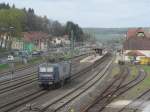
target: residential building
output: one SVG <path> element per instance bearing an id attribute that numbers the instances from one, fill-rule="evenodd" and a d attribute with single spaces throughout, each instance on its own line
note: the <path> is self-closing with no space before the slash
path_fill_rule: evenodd
<path id="1" fill-rule="evenodd" d="M 68 35 L 64 35 L 61 39 L 62 44 L 65 45 L 70 45 L 70 41 Z"/>
<path id="2" fill-rule="evenodd" d="M 23 40 L 15 38 L 13 38 L 12 41 L 11 48 L 14 49 L 19 50 L 23 50 L 24 46 L 24 44 Z"/>
<path id="3" fill-rule="evenodd" d="M 52 41 L 50 42 L 54 45 L 69 45 L 70 43 L 69 36 L 67 35 L 65 35 L 61 37 L 53 37 Z"/>
<path id="4" fill-rule="evenodd" d="M 47 50 L 48 48 L 49 37 L 48 39 L 49 35 L 47 33 L 41 32 L 23 32 L 24 45 L 24 49 L 28 50 L 30 52 L 34 50 Z"/>
<path id="5" fill-rule="evenodd" d="M 56 45 L 60 45 L 62 42 L 61 37 L 54 37 L 52 40 L 52 44 Z"/>
<path id="6" fill-rule="evenodd" d="M 123 57 L 125 61 L 129 61 L 134 60 L 139 61 L 143 58 L 145 57 L 150 58 L 150 36 L 149 32 L 148 32 L 145 30 L 141 28 L 136 28 L 138 29 L 129 29 L 127 33 L 125 41 L 123 45 Z"/>
<path id="7" fill-rule="evenodd" d="M 5 32 L 0 32 L 0 48 L 9 48 L 11 44 L 10 41 L 11 43 L 10 38 L 11 40 L 9 33 Z"/>

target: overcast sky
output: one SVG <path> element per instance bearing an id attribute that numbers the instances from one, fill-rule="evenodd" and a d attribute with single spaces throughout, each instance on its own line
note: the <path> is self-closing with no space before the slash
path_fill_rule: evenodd
<path id="1" fill-rule="evenodd" d="M 63 23 L 67 21 L 72 21 L 78 24 L 83 27 L 134 27 L 149 27 L 150 25 L 150 0 L 0 0 L 0 2 L 7 2 L 12 4 L 14 3 L 17 7 L 22 8 L 24 7 L 29 8 L 29 7 L 33 8 L 38 15 L 45 15 L 49 18 L 55 20 L 57 20 Z"/>

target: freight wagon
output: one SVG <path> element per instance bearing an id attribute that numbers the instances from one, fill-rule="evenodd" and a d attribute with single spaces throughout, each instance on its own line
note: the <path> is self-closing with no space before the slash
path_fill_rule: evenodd
<path id="1" fill-rule="evenodd" d="M 69 61 L 61 61 L 63 62 L 53 63 L 44 63 L 40 65 L 39 64 L 38 73 L 38 78 L 39 86 L 42 87 L 49 87 L 51 85 L 57 86 L 64 83 L 65 81 L 70 80 L 71 76 L 71 62 Z"/>

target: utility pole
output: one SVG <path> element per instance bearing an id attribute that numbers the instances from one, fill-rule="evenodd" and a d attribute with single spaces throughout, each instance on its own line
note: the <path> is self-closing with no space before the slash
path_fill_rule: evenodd
<path id="1" fill-rule="evenodd" d="M 74 33 L 72 29 L 71 34 L 71 40 L 70 45 L 71 57 L 73 56 L 74 48 Z"/>
<path id="2" fill-rule="evenodd" d="M 11 41 L 10 44 L 9 49 L 12 50 L 11 45 L 13 40 L 14 28 L 15 27 L 11 26 L 9 27 L 10 35 L 11 40 L 10 38 Z"/>
<path id="3" fill-rule="evenodd" d="M 74 50 L 73 52 L 74 48 L 74 33 L 72 29 L 70 37 L 70 47 L 71 59 L 73 56 L 73 54 Z M 72 58 L 70 64 L 71 62 L 70 66 L 72 72 Z"/>

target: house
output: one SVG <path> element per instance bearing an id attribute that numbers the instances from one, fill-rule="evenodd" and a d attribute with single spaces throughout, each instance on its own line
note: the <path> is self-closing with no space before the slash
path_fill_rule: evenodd
<path id="1" fill-rule="evenodd" d="M 137 37 L 149 37 L 149 33 L 142 28 L 136 28 L 138 29 L 134 28 L 130 28 L 132 29 L 128 29 L 126 36 L 126 39 L 129 39 Z"/>
<path id="2" fill-rule="evenodd" d="M 70 41 L 68 35 L 64 35 L 61 39 L 63 45 L 70 45 Z"/>
<path id="3" fill-rule="evenodd" d="M 48 48 L 49 37 L 48 39 L 49 35 L 47 33 L 41 32 L 24 32 L 22 33 L 23 35 L 24 45 L 24 49 L 29 51 L 30 52 L 34 50 L 47 50 Z"/>
<path id="4" fill-rule="evenodd" d="M 143 58 L 150 58 L 150 36 L 149 32 L 141 28 L 136 28 L 138 29 L 129 29 L 127 33 L 126 38 L 123 45 L 123 57 L 125 61 L 129 61 L 134 60 L 139 61 Z"/>
<path id="5" fill-rule="evenodd" d="M 11 44 L 11 37 L 9 33 L 7 32 L 0 32 L 0 48 L 9 48 Z"/>
<path id="6" fill-rule="evenodd" d="M 54 37 L 52 40 L 52 44 L 56 45 L 60 45 L 62 42 L 61 37 Z"/>
<path id="7" fill-rule="evenodd" d="M 61 37 L 53 37 L 52 42 L 50 42 L 54 45 L 69 45 L 70 43 L 69 36 L 67 35 L 65 35 Z"/>
<path id="8" fill-rule="evenodd" d="M 23 40 L 15 38 L 13 38 L 12 41 L 11 48 L 17 50 L 23 50 L 24 46 L 24 44 Z"/>

